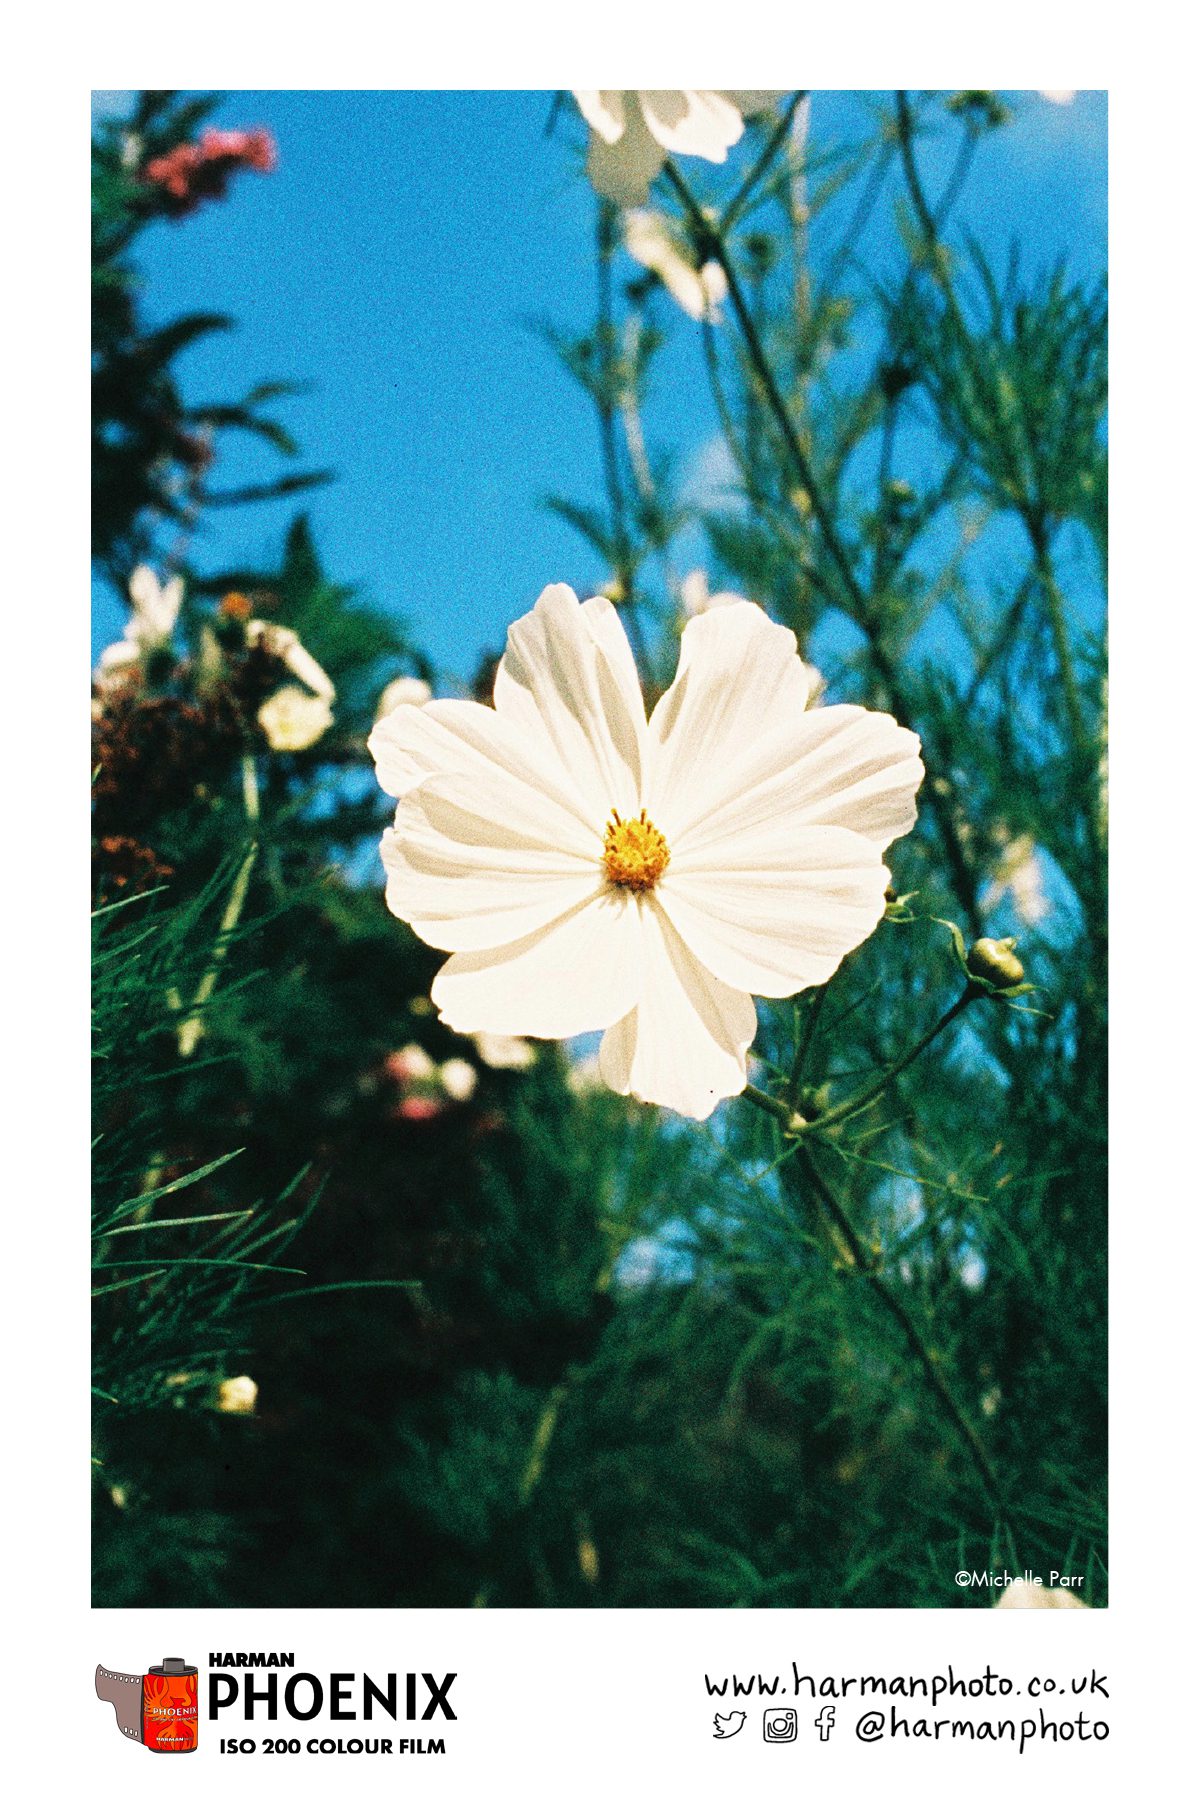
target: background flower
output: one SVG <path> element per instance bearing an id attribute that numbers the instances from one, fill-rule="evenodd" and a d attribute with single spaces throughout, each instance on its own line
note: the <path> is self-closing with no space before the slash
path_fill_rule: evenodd
<path id="1" fill-rule="evenodd" d="M 327 697 L 314 694 L 295 684 L 286 684 L 261 705 L 256 716 L 272 750 L 283 752 L 299 752 L 311 748 L 333 724 L 333 712 Z"/>
<path id="2" fill-rule="evenodd" d="M 672 296 L 690 317 L 713 323 L 719 321 L 719 309 L 728 292 L 727 278 L 719 263 L 710 260 L 698 266 L 689 246 L 660 213 L 645 209 L 635 209 L 626 213 L 624 227 L 626 249 L 633 258 L 657 275 Z"/>
<path id="3" fill-rule="evenodd" d="M 719 164 L 743 134 L 743 116 L 762 110 L 779 97 L 775 91 L 658 90 L 572 90 L 591 131 L 587 168 L 596 190 L 620 206 L 637 206 L 645 203 L 650 185 L 668 155 L 698 156 Z"/>

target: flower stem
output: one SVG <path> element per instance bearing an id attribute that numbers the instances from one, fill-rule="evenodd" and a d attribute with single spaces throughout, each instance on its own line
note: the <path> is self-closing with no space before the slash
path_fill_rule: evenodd
<path id="1" fill-rule="evenodd" d="M 941 1407 L 963 1443 L 987 1495 L 1003 1519 L 1006 1511 L 1001 1480 L 978 1434 L 955 1397 L 944 1374 L 902 1301 L 884 1280 L 876 1259 L 871 1256 L 845 1211 L 820 1172 L 809 1149 L 803 1145 L 797 1153 L 821 1203 L 845 1243 L 856 1268 L 866 1278 L 881 1303 L 899 1325 Z"/>
<path id="2" fill-rule="evenodd" d="M 187 1017 L 178 1029 L 179 1055 L 185 1059 L 194 1053 L 204 1033 L 203 1011 L 213 995 L 228 948 L 229 936 L 240 921 L 259 850 L 257 829 L 260 817 L 259 791 L 254 758 L 246 752 L 242 759 L 242 786 L 245 815 L 252 833 L 222 916 L 208 967 L 197 988 Z"/>
<path id="3" fill-rule="evenodd" d="M 973 984 L 968 986 L 953 1004 L 904 1055 L 872 1083 L 813 1121 L 815 1127 L 823 1129 L 850 1119 L 874 1103 L 900 1074 L 913 1063 L 956 1018 L 975 1000 L 981 997 L 984 990 Z"/>
<path id="4" fill-rule="evenodd" d="M 804 1117 L 789 1100 L 781 1099 L 749 1084 L 742 1090 L 743 1097 L 776 1120 L 787 1136 L 814 1135 L 856 1116 L 872 1104 L 904 1070 L 908 1068 L 971 1003 L 982 996 L 984 990 L 971 983 L 952 1005 L 908 1051 L 872 1082 L 833 1108 L 811 1119 Z"/>

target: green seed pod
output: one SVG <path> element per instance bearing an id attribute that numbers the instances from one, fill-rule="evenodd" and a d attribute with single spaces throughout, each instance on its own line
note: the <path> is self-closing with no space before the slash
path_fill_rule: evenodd
<path id="1" fill-rule="evenodd" d="M 972 946 L 967 957 L 967 968 L 970 974 L 997 987 L 1005 988 L 1018 986 L 1025 981 L 1025 972 L 1022 964 L 1014 953 L 1016 942 L 1015 938 L 995 939 L 985 937 L 977 940 Z"/>

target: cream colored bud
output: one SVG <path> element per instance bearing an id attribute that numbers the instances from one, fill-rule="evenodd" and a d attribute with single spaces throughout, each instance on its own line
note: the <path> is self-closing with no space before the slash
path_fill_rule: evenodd
<path id="1" fill-rule="evenodd" d="M 216 1404 L 218 1410 L 228 1413 L 251 1414 L 255 1412 L 258 1393 L 257 1383 L 248 1374 L 224 1379 L 218 1386 Z"/>
<path id="2" fill-rule="evenodd" d="M 451 1058 L 441 1065 L 440 1074 L 441 1084 L 448 1097 L 455 1101 L 464 1102 L 470 1099 L 474 1093 L 478 1082 L 478 1074 L 475 1068 L 463 1058 Z"/>
<path id="3" fill-rule="evenodd" d="M 404 705 L 423 705 L 432 698 L 432 689 L 427 682 L 417 677 L 400 677 L 387 684 L 379 698 L 375 717 L 377 722 Z"/>
<path id="4" fill-rule="evenodd" d="M 998 987 L 1016 987 L 1025 981 L 1025 969 L 1015 953 L 1016 940 L 1012 938 L 998 939 L 980 938 L 972 946 L 967 957 L 967 966 L 969 973 Z"/>

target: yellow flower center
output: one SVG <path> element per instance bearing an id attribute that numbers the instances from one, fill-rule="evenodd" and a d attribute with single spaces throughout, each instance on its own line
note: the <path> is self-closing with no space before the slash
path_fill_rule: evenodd
<path id="1" fill-rule="evenodd" d="M 647 818 L 644 808 L 638 818 L 622 820 L 614 808 L 612 819 L 607 823 L 603 851 L 603 864 L 607 878 L 613 884 L 641 891 L 653 888 L 667 868 L 670 854 L 665 837 Z"/>

